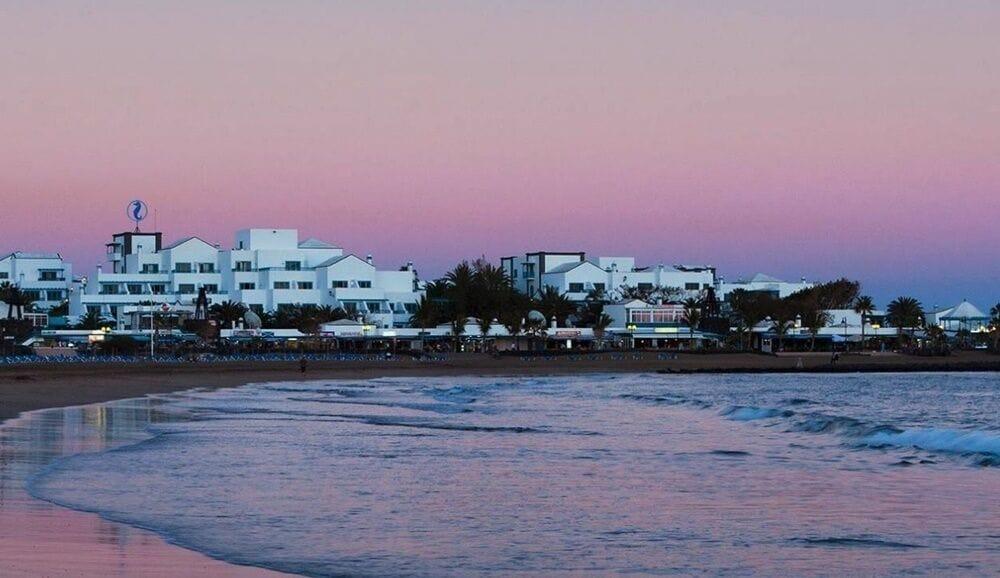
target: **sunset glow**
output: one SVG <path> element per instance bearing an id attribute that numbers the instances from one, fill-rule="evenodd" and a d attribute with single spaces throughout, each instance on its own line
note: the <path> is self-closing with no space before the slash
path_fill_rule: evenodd
<path id="1" fill-rule="evenodd" d="M 579 250 L 637 256 L 642 263 L 708 263 L 728 278 L 763 271 L 784 278 L 856 277 L 882 303 L 906 290 L 930 305 L 964 298 L 992 303 L 1000 276 L 1000 74 L 1000 5 L 992 2 L 932 3 L 914 2 L 752 3 L 651 2 L 371 2 L 347 4 L 298 0 L 286 2 L 7 2 L 0 6 L 0 193 L 0 251 L 59 251 L 84 275 L 103 259 L 103 245 L 112 233 L 131 227 L 123 211 L 128 200 L 142 197 L 152 209 L 149 222 L 170 240 L 195 234 L 228 247 L 237 228 L 286 226 L 357 251 L 369 251 L 387 269 L 413 260 L 424 278 L 436 276 L 460 259 L 521 254 L 529 250 Z"/>

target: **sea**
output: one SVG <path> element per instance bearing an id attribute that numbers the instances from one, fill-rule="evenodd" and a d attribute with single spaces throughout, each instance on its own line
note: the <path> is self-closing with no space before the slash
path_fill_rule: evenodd
<path id="1" fill-rule="evenodd" d="M 36 498 L 159 534 L 169 542 L 227 562 L 310 576 L 580 576 L 997 575 L 1000 571 L 1000 373 L 909 373 L 905 374 L 712 375 L 600 374 L 542 377 L 443 377 L 261 383 L 228 390 L 190 392 L 110 403 L 74 427 L 87 436 L 104 436 L 109 443 L 64 453 L 26 477 L 27 491 Z"/>

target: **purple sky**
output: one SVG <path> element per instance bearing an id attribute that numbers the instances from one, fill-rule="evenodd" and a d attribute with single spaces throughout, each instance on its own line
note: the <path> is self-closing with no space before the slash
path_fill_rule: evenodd
<path id="1" fill-rule="evenodd" d="M 82 272 L 93 268 L 110 233 L 130 227 L 123 209 L 130 198 L 145 198 L 167 239 L 194 234 L 228 245 L 235 229 L 251 226 L 295 227 L 391 266 L 413 259 L 424 277 L 434 276 L 459 259 L 545 249 L 637 256 L 643 263 L 710 263 L 730 279 L 760 271 L 788 278 L 858 277 L 881 304 L 900 293 L 914 294 L 929 306 L 968 297 L 984 308 L 1000 299 L 1000 3 L 983 1 L 778 2 L 538 1 L 425 2 L 13 1 L 0 3 L 0 250 L 59 250 Z"/>

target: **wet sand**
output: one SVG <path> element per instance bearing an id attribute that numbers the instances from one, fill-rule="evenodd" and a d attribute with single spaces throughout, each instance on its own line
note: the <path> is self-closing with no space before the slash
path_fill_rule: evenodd
<path id="1" fill-rule="evenodd" d="M 116 425 L 112 424 L 104 405 L 40 410 L 5 422 L 0 429 L 0 577 L 78 576 L 95 577 L 131 576 L 158 577 L 186 576 L 231 578 L 238 577 L 264 578 L 283 575 L 258 568 L 232 565 L 170 544 L 152 532 L 107 521 L 96 515 L 64 508 L 32 498 L 25 489 L 28 479 L 54 459 L 79 453 L 100 451 L 130 441 L 116 438 Z"/>
<path id="2" fill-rule="evenodd" d="M 586 357 L 573 360 L 562 357 L 525 360 L 518 357 L 492 358 L 477 354 L 451 355 L 447 361 L 423 362 L 405 358 L 389 361 L 312 362 L 304 376 L 295 362 L 86 365 L 0 367 L 0 526 L 0 576 L 276 576 L 270 571 L 228 564 L 170 544 L 151 532 L 105 521 L 97 515 L 69 510 L 29 497 L 24 484 L 31 474 L 60 456 L 105 449 L 128 440 L 115 440 L 102 420 L 102 405 L 77 406 L 197 388 L 231 387 L 253 382 L 310 379 L 351 379 L 390 376 L 491 375 L 533 375 L 596 372 L 750 372 L 795 370 L 800 361 L 806 371 L 830 370 L 829 354 L 773 356 L 749 354 L 705 355 L 681 354 L 675 359 L 659 359 L 655 353 Z M 972 351 L 947 358 L 919 358 L 889 354 L 844 358 L 835 369 L 841 371 L 1000 370 L 1000 357 Z"/>

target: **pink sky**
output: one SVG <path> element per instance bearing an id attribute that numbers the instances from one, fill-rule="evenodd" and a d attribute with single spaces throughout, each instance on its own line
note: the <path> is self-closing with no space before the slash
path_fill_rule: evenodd
<path id="1" fill-rule="evenodd" d="M 228 245 L 235 229 L 251 226 L 295 227 L 391 266 L 413 259 L 425 277 L 437 275 L 458 259 L 548 249 L 638 256 L 643 263 L 711 263 L 729 278 L 761 271 L 791 278 L 859 277 L 880 300 L 907 292 L 934 303 L 970 297 L 984 306 L 1000 298 L 1000 4 L 985 1 L 945 2 L 722 2 L 209 2 L 3 2 L 0 9 L 0 250 L 59 250 L 83 273 L 99 261 L 109 234 L 129 227 L 123 208 L 132 197 L 146 199 L 167 239 L 194 234 Z"/>

